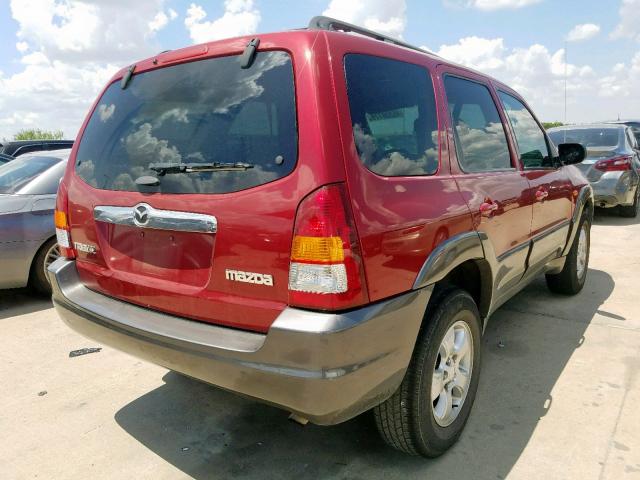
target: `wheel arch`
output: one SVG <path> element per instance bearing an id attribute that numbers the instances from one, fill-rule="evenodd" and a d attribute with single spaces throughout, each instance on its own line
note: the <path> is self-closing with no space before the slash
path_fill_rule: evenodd
<path id="1" fill-rule="evenodd" d="M 48 237 L 43 240 L 35 251 L 31 259 L 29 270 L 29 281 L 31 281 L 34 270 L 35 263 L 39 255 L 48 242 L 52 240 L 56 239 L 56 235 L 51 235 L 53 236 Z"/>
<path id="2" fill-rule="evenodd" d="M 427 310 L 438 300 L 440 293 L 453 286 L 467 291 L 475 301 L 484 325 L 490 312 L 493 293 L 493 273 L 491 263 L 486 259 L 483 244 L 479 234 L 474 231 L 454 236 L 444 241 L 434 249 L 423 265 L 414 283 L 414 290 L 428 286 L 433 286 L 434 290 L 428 305 Z"/>
<path id="3" fill-rule="evenodd" d="M 571 227 L 566 244 L 562 252 L 561 256 L 565 256 L 568 254 L 575 237 L 577 229 L 584 212 L 586 211 L 590 222 L 592 222 L 595 208 L 593 189 L 590 184 L 585 184 L 580 190 L 577 196 L 575 206 L 571 220 Z"/>

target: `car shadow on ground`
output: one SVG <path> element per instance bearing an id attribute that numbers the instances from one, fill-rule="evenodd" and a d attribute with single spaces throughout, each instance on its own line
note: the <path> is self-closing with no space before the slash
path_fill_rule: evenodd
<path id="1" fill-rule="evenodd" d="M 619 213 L 618 209 L 614 207 L 615 208 L 596 208 L 594 215 L 594 225 L 615 226 L 628 226 L 640 223 L 640 214 L 634 218 L 622 217 Z"/>
<path id="2" fill-rule="evenodd" d="M 165 384 L 133 401 L 117 412 L 115 419 L 122 428 L 156 454 L 185 473 L 197 479 L 218 478 L 421 478 L 440 475 L 452 478 L 494 479 L 506 477 L 530 440 L 538 422 L 553 406 L 552 389 L 574 351 L 582 346 L 585 331 L 599 307 L 609 296 L 614 287 L 614 280 L 604 271 L 590 270 L 586 286 L 578 298 L 572 301 L 548 292 L 543 278 L 533 283 L 496 313 L 489 324 L 483 342 L 483 370 L 478 393 L 472 415 L 458 444 L 444 456 L 434 460 L 407 456 L 388 448 L 379 438 L 370 412 L 335 427 L 301 426 L 287 420 L 287 413 L 203 384 L 174 373 L 167 373 L 164 378 Z"/>
<path id="3" fill-rule="evenodd" d="M 39 294 L 29 289 L 11 289 L 9 290 L 0 290 L 0 320 L 14 316 L 32 313 L 47 309 L 52 307 L 52 303 L 50 297 Z"/>

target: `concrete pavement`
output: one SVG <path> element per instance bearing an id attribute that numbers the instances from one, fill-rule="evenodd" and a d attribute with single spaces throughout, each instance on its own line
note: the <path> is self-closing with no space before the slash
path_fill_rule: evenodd
<path id="1" fill-rule="evenodd" d="M 105 347 L 101 352 L 73 358 L 67 356 L 71 350 L 98 345 L 75 334 L 60 322 L 48 302 L 23 291 L 0 293 L 0 478 L 90 479 L 263 478 L 400 479 L 415 478 L 532 479 L 537 478 L 640 479 L 640 219 L 623 219 L 607 212 L 597 214 L 593 228 L 590 273 L 583 293 L 570 299 L 549 293 L 542 278 L 505 305 L 491 320 L 484 339 L 483 370 L 474 410 L 460 442 L 446 455 L 434 461 L 410 457 L 388 449 L 379 438 L 369 414 L 335 427 L 300 426 L 287 420 L 287 413 L 199 383 Z"/>

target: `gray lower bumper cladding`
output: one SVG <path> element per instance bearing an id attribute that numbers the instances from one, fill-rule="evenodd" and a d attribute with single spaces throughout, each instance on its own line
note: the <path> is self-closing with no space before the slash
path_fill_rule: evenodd
<path id="1" fill-rule="evenodd" d="M 63 321 L 82 335 L 135 356 L 228 390 L 252 397 L 295 413 L 317 424 L 328 425 L 343 422 L 365 411 L 388 398 L 399 386 L 410 360 L 423 316 L 431 294 L 431 287 L 416 290 L 388 300 L 344 313 L 321 313 L 286 307 L 265 334 L 238 330 L 168 315 L 118 300 L 90 290 L 81 283 L 74 260 L 59 259 L 49 267 L 54 305 Z"/>

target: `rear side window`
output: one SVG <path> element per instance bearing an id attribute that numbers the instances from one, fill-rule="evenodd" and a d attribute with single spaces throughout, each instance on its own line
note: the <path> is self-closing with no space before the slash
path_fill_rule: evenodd
<path id="1" fill-rule="evenodd" d="M 128 87 L 123 90 L 119 81 L 108 87 L 92 116 L 83 135 L 77 154 L 76 172 L 85 182 L 99 189 L 137 191 L 135 179 L 147 175 L 156 176 L 160 181 L 157 191 L 164 193 L 227 193 L 257 186 L 288 175 L 295 168 L 297 153 L 297 127 L 292 63 L 289 54 L 279 51 L 259 52 L 252 66 L 242 70 L 238 56 L 221 57 L 182 64 L 134 75 Z M 180 166 L 187 164 L 209 164 L 216 163 L 243 163 L 253 166 L 245 170 L 180 173 L 162 172 L 150 169 L 149 165 L 158 163 Z"/>
<path id="2" fill-rule="evenodd" d="M 476 82 L 452 76 L 446 76 L 444 81 L 448 102 L 449 109 L 453 125 L 457 156 L 461 168 L 466 172 L 480 172 L 509 169 L 512 167 L 505 131 L 496 106 L 488 88 Z"/>
<path id="3" fill-rule="evenodd" d="M 392 176 L 430 175 L 438 170 L 438 129 L 433 86 L 429 72 L 424 68 L 408 63 L 361 54 L 345 55 L 345 71 L 354 139 L 360 159 L 368 169 L 380 175 Z"/>
<path id="4" fill-rule="evenodd" d="M 540 127 L 524 104 L 514 97 L 503 92 L 499 92 L 499 96 L 502 102 L 514 132 L 520 155 L 521 160 L 525 169 L 546 168 L 553 167 L 553 161 L 549 151 L 545 135 Z"/>

